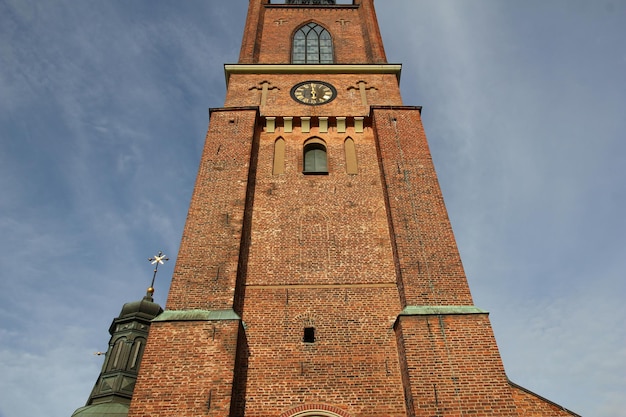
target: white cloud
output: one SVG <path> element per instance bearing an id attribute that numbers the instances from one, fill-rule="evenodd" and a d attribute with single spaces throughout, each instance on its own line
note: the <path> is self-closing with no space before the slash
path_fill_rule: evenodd
<path id="1" fill-rule="evenodd" d="M 477 305 L 489 310 L 508 374 L 515 381 L 581 414 L 608 416 L 618 397 L 610 393 L 624 391 L 624 380 L 613 376 L 626 374 L 622 348 L 626 335 L 620 330 L 626 313 L 620 300 L 626 292 L 622 279 L 626 264 L 623 257 L 626 222 L 620 213 L 626 209 L 625 185 L 619 167 L 624 165 L 623 118 L 616 110 L 624 107 L 624 62 L 619 56 L 617 13 L 603 13 L 608 2 L 576 4 L 557 0 L 537 4 L 484 1 L 474 2 L 397 2 L 392 9 L 377 4 L 388 50 L 404 62 L 404 97 L 407 104 L 424 104 L 424 123 Z M 415 43 L 408 54 L 406 39 Z"/>
<path id="2" fill-rule="evenodd" d="M 146 258 L 162 249 L 173 259 L 157 280 L 157 297 L 163 302 L 190 196 L 208 118 L 207 107 L 221 106 L 224 98 L 223 62 L 236 62 L 247 1 L 140 2 L 122 3 L 4 1 L 0 3 L 0 166 L 0 252 L 4 254 L 0 294 L 0 415 L 27 417 L 38 414 L 68 415 L 85 401 L 102 363 L 90 353 L 106 348 L 108 325 L 124 302 L 141 297 L 152 275 Z M 624 409 L 625 374 L 623 285 L 626 222 L 623 215 L 626 203 L 624 125 L 626 54 L 623 49 L 622 4 L 607 2 L 573 3 L 562 0 L 534 3 L 395 0 L 376 3 L 390 61 L 403 61 L 403 94 L 406 105 L 424 105 L 424 123 L 477 305 L 489 309 L 506 368 L 512 380 L 586 416 L 613 417 Z M 20 400 L 38 396 L 40 404 Z"/>
<path id="3" fill-rule="evenodd" d="M 102 360 L 92 354 L 97 350 L 80 348 L 85 342 L 85 327 L 58 326 L 54 336 L 45 339 L 39 338 L 35 335 L 28 341 L 30 345 L 29 349 L 0 349 L 0 356 L 0 409 L 0 413 L 8 416 L 69 415 L 77 408 L 83 405 L 92 387 L 83 382 L 91 379 L 95 384 L 95 376 L 99 373 Z M 59 321 L 69 322 L 68 317 L 57 317 Z M 73 403 L 75 398 L 85 398 L 84 402 Z"/>

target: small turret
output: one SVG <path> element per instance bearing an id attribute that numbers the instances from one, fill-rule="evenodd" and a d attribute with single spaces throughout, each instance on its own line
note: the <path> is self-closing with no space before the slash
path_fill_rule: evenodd
<path id="1" fill-rule="evenodd" d="M 168 259 L 160 251 L 157 257 L 148 259 L 156 265 L 152 282 L 145 296 L 140 300 L 124 304 L 118 317 L 114 319 L 109 329 L 111 336 L 101 372 L 85 406 L 78 409 L 73 413 L 71 417 L 126 417 L 130 403 L 146 343 L 151 321 L 164 311 L 161 306 L 153 301 L 154 281 L 158 266 Z"/>

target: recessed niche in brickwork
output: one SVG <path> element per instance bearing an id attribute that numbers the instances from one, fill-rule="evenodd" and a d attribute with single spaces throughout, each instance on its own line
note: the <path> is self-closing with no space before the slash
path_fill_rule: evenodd
<path id="1" fill-rule="evenodd" d="M 285 142 L 283 138 L 279 137 L 275 142 L 274 147 L 273 173 L 273 175 L 279 175 L 284 173 L 285 146 Z"/>
<path id="2" fill-rule="evenodd" d="M 298 244 L 300 249 L 299 264 L 300 270 L 307 278 L 316 277 L 325 278 L 330 265 L 332 243 L 329 228 L 330 218 L 323 212 L 315 208 L 309 207 L 302 211 L 299 220 Z M 316 192 L 314 188 L 309 192 Z"/>
<path id="3" fill-rule="evenodd" d="M 358 174 L 357 159 L 355 144 L 352 138 L 348 137 L 344 143 L 345 152 L 346 168 L 346 173 L 352 175 Z"/>
<path id="4" fill-rule="evenodd" d="M 316 339 L 315 338 L 315 328 L 313 327 L 306 327 L 304 328 L 303 341 L 305 343 L 314 343 Z"/>

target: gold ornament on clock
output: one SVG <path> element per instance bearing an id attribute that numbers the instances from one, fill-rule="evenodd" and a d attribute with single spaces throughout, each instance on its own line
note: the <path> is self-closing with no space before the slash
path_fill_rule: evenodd
<path id="1" fill-rule="evenodd" d="M 331 84 L 321 81 L 305 81 L 294 86 L 291 91 L 291 95 L 294 100 L 303 104 L 310 105 L 317 105 L 329 103 L 331 101 L 336 97 L 337 93 L 336 89 Z"/>

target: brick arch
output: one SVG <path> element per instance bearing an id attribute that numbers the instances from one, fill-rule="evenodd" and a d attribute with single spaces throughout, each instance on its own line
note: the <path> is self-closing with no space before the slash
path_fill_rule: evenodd
<path id="1" fill-rule="evenodd" d="M 328 26 L 320 21 L 314 19 L 310 19 L 299 24 L 294 28 L 292 30 L 290 35 L 290 39 L 293 40 L 294 37 L 297 31 L 298 31 L 305 26 L 312 23 L 317 25 L 325 29 L 330 35 L 333 40 L 334 40 L 334 38 L 333 34 Z"/>
<path id="2" fill-rule="evenodd" d="M 303 173 L 316 174 L 327 174 L 329 169 L 329 165 L 328 148 L 325 140 L 315 136 L 304 141 L 302 151 L 302 165 Z M 320 150 L 320 157 L 323 162 L 319 167 L 314 161 L 317 159 L 311 154 L 308 156 L 313 158 L 308 162 L 313 162 L 313 167 L 309 166 L 307 170 L 307 154 L 310 152 L 316 153 L 316 150 Z"/>
<path id="3" fill-rule="evenodd" d="M 307 405 L 301 405 L 287 411 L 280 415 L 280 417 L 353 417 L 345 411 L 335 406 L 324 404 L 309 404 Z"/>
<path id="4" fill-rule="evenodd" d="M 301 325 L 306 326 L 310 326 L 315 327 L 320 321 L 317 315 L 314 315 L 308 311 L 294 317 L 292 321 L 296 322 Z"/>
<path id="5" fill-rule="evenodd" d="M 326 141 L 321 138 L 317 136 L 313 136 L 308 138 L 303 142 L 304 147 L 305 145 L 315 143 L 320 144 L 326 147 L 327 145 Z"/>

